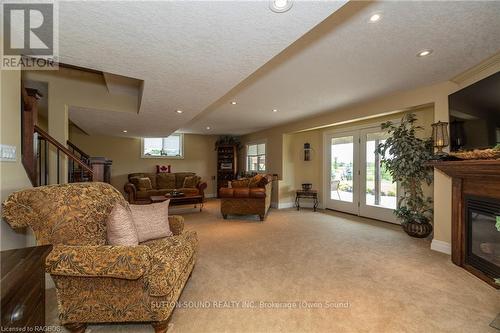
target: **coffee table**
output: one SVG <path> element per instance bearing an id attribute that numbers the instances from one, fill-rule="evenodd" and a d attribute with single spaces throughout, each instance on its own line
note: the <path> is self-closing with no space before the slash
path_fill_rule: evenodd
<path id="1" fill-rule="evenodd" d="M 151 203 L 156 203 L 163 202 L 170 199 L 170 206 L 189 205 L 194 205 L 194 208 L 197 208 L 197 205 L 199 205 L 201 213 L 203 206 L 203 196 L 199 195 L 181 196 L 176 196 L 162 195 L 160 196 L 152 196 L 150 197 Z"/>

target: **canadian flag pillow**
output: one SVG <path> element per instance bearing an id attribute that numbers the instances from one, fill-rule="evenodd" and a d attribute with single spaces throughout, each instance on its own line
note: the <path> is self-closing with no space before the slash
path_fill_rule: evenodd
<path id="1" fill-rule="evenodd" d="M 170 173 L 171 171 L 171 167 L 170 165 L 164 166 L 166 165 L 158 165 L 156 166 L 157 168 L 157 173 Z"/>

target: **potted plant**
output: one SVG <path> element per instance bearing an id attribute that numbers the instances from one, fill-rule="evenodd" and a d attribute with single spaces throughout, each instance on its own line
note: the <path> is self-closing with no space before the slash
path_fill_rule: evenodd
<path id="1" fill-rule="evenodd" d="M 417 131 L 423 128 L 415 125 L 416 117 L 412 112 L 404 115 L 400 123 L 396 124 L 389 121 L 381 124 L 381 128 L 389 133 L 390 137 L 378 145 L 376 149 L 381 158 L 381 162 L 390 173 L 394 182 L 398 182 L 404 192 L 399 198 L 394 213 L 401 221 L 402 226 L 406 233 L 412 237 L 425 238 L 434 230 L 431 223 L 432 217 L 432 199 L 424 195 L 422 187 L 424 182 L 430 185 L 433 179 L 433 171 L 431 167 L 426 166 L 426 162 L 433 156 L 433 144 L 431 138 L 421 139 L 416 136 Z"/>
<path id="2" fill-rule="evenodd" d="M 235 145 L 238 151 L 239 150 L 242 148 L 242 145 L 239 138 L 238 137 L 226 135 L 227 136 L 220 136 L 216 142 L 215 143 L 215 149 L 216 151 L 218 147 L 222 145 Z"/>

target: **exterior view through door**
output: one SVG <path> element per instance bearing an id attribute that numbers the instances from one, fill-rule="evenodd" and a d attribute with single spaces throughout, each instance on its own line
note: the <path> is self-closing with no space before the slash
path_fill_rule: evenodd
<path id="1" fill-rule="evenodd" d="M 378 144 L 384 142 L 388 134 L 375 127 L 343 132 L 327 132 L 324 136 L 325 156 L 325 173 L 327 182 L 325 190 L 325 208 L 349 213 L 394 223 L 398 222 L 392 211 L 396 208 L 398 188 L 397 184 L 392 182 L 392 177 L 381 162 L 381 157 L 375 152 Z"/>

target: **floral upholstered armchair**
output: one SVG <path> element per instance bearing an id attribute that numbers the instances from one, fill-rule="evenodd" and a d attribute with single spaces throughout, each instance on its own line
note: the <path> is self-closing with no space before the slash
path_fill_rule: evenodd
<path id="1" fill-rule="evenodd" d="M 110 185 L 103 183 L 75 183 L 71 184 L 43 186 L 13 193 L 3 204 L 3 218 L 14 228 L 30 227 L 34 232 L 39 245 L 52 244 L 53 248 L 46 260 L 46 271 L 51 274 L 56 286 L 60 320 L 71 332 L 84 332 L 86 325 L 90 323 L 131 322 L 150 322 L 158 333 L 167 330 L 167 322 L 194 266 L 198 244 L 196 232 L 183 232 L 184 221 L 180 216 L 169 216 L 169 224 L 174 236 L 144 242 L 136 246 L 114 246 L 106 245 L 106 220 L 115 204 L 119 203 L 127 205 L 122 195 Z"/>

